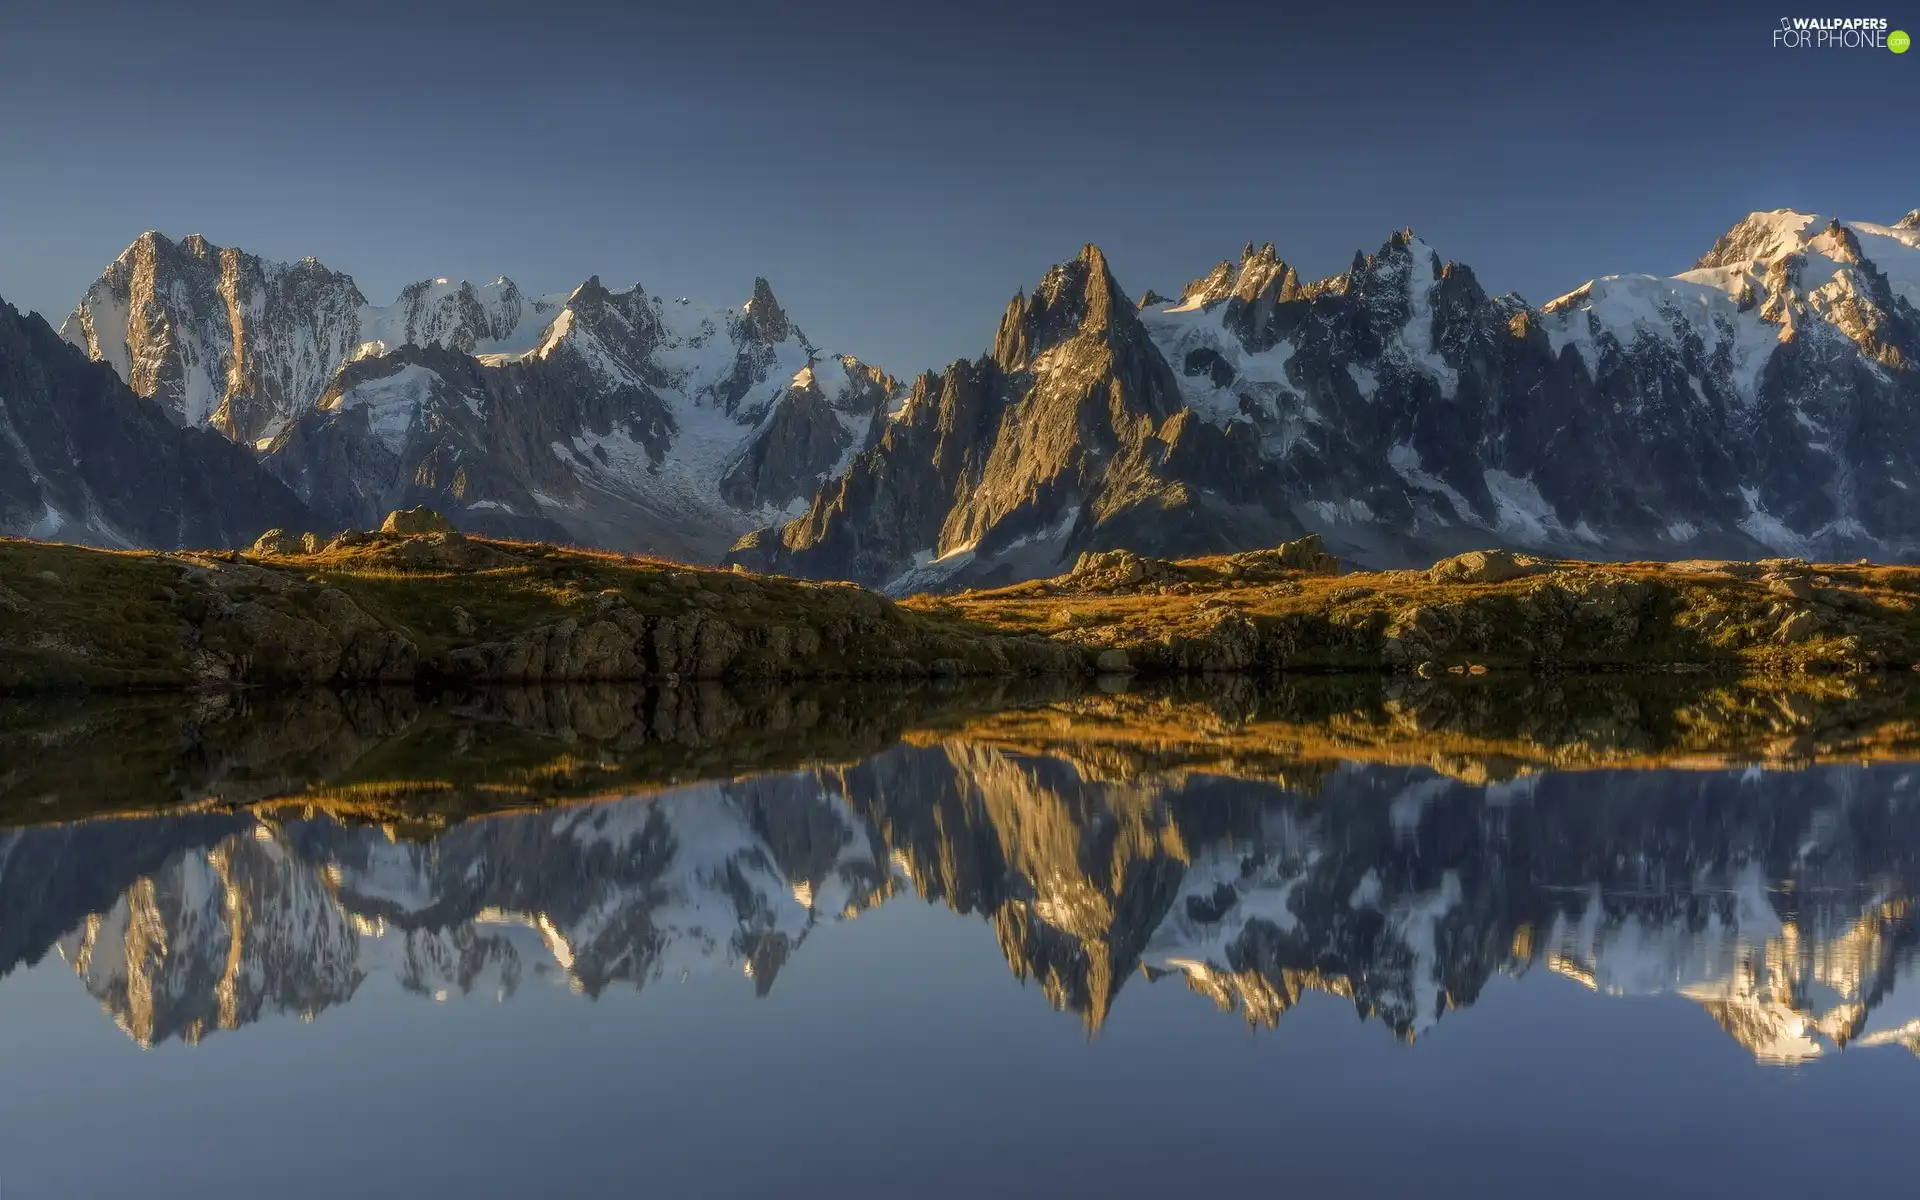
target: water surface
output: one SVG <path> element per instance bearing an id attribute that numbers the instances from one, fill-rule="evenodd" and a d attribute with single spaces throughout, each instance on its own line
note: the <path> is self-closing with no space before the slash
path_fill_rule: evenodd
<path id="1" fill-rule="evenodd" d="M 1120 696 L 919 691 L 882 695 L 589 692 L 15 705 L 0 746 L 0 1194 L 548 1195 L 1151 1195 L 1308 1189 L 1328 1195 L 1680 1195 L 1906 1189 L 1920 1161 L 1907 1130 L 1920 1088 L 1920 771 L 1903 753 L 1906 705 L 1858 688 L 1794 694 L 1716 686 L 1397 691 L 1373 682 L 1282 691 L 1241 686 Z"/>

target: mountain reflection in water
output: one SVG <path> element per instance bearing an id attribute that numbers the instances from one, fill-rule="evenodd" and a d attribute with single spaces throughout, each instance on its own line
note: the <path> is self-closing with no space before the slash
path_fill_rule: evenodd
<path id="1" fill-rule="evenodd" d="M 1920 881 L 1920 768 L 1908 765 L 1910 696 L 1886 681 L 1783 692 L 1751 684 L 1585 682 L 1424 687 L 1350 680 L 1261 690 L 1243 684 L 1126 695 L 921 690 L 829 695 L 595 689 L 453 697 L 315 695 L 283 701 L 42 705 L 9 709 L 0 797 L 0 976 L 56 953 L 136 1043 L 193 1042 L 278 1015 L 323 1020 L 380 974 L 424 998 L 496 1001 L 551 982 L 589 998 L 724 971 L 765 995 L 821 928 L 887 905 L 930 901 L 989 924 L 1010 971 L 1095 1032 L 1125 1021 L 1131 990 L 1182 985 L 1256 1027 L 1274 1027 L 1310 991 L 1338 995 L 1388 1035 L 1412 1041 L 1514 975 L 1549 971 L 1606 994 L 1683 996 L 1764 1063 L 1804 1063 L 1849 1047 L 1920 1047 L 1920 964 L 1913 899 Z"/>

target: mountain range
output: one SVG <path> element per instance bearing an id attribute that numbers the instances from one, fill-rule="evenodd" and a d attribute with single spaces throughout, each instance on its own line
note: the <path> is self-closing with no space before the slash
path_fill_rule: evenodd
<path id="1" fill-rule="evenodd" d="M 1611 275 L 1542 305 L 1484 291 L 1472 272 L 1404 230 L 1330 279 L 1305 280 L 1269 246 L 1248 246 L 1168 297 L 1129 298 L 1100 249 L 1090 246 L 1011 300 L 985 353 L 904 384 L 859 358 L 814 346 L 760 279 L 739 308 L 709 308 L 591 279 L 569 293 L 530 295 L 513 283 L 416 282 L 387 307 L 370 304 L 351 278 L 310 259 L 283 265 L 194 237 L 142 236 L 108 267 L 60 327 L 71 353 L 38 335 L 5 342 L 9 375 L 73 376 L 92 358 L 179 431 L 211 430 L 235 447 L 217 465 L 169 448 L 199 442 L 144 432 L 145 411 L 115 392 L 114 419 L 47 433 L 65 392 L 15 383 L 0 398 L 13 435 L 0 440 L 30 483 L 0 481 L 0 530 L 111 544 L 239 543 L 266 526 L 366 527 L 390 509 L 428 502 L 469 531 L 558 540 L 870 584 L 896 591 L 965 587 L 1058 572 L 1083 551 L 1116 548 L 1171 555 L 1247 549 L 1318 531 L 1338 554 L 1368 566 L 1400 566 L 1487 544 L 1587 558 L 1766 557 L 1913 559 L 1920 548 L 1920 210 L 1885 226 L 1781 210 L 1747 216 L 1679 276 Z M 159 462 L 109 471 L 123 491 L 164 497 L 171 522 L 139 521 L 101 488 L 103 444 L 150 444 Z M 274 499 L 239 507 L 253 519 L 222 524 L 232 498 L 208 490 Z"/>
<path id="2" fill-rule="evenodd" d="M 62 335 L 184 426 L 211 428 L 242 444 L 332 527 L 368 527 L 394 508 L 431 503 L 470 531 L 637 550 L 711 563 L 743 532 L 805 502 L 865 442 L 894 381 L 856 359 L 821 351 L 786 315 L 763 279 L 740 308 L 708 308 L 588 280 L 568 294 L 529 296 L 504 277 L 482 287 L 440 279 L 412 284 L 388 307 L 370 306 L 351 278 L 313 261 L 275 263 L 192 236 L 177 242 L 148 232 L 112 263 L 61 326 Z"/>

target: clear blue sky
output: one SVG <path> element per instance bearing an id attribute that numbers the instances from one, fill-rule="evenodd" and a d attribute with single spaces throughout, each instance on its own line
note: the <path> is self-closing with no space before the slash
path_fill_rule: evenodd
<path id="1" fill-rule="evenodd" d="M 111 257 L 147 227 L 289 259 L 309 254 L 350 273 L 377 303 L 416 277 L 509 275 L 531 290 L 565 290 L 591 274 L 669 294 L 737 304 L 761 274 L 815 341 L 905 374 L 986 348 L 1006 298 L 1089 240 L 1102 244 L 1128 290 L 1172 289 L 1249 240 L 1270 240 L 1307 275 L 1330 273 L 1406 224 L 1487 284 L 1541 302 L 1599 273 L 1682 270 L 1747 210 L 1786 206 L 1887 221 L 1920 204 L 1920 53 L 1773 50 L 1778 13 L 1751 5 L 1488 5 L 1470 17 L 1342 4 L 1100 4 L 856 2 L 485 3 L 0 2 L 0 296 L 58 319 Z M 1870 11 L 1920 35 L 1920 0 Z"/>

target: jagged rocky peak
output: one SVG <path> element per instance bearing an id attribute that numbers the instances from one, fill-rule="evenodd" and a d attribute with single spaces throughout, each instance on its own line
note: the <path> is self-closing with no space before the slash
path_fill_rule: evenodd
<path id="1" fill-rule="evenodd" d="M 903 404 L 891 411 L 874 445 L 816 496 L 806 515 L 735 546 L 735 562 L 766 569 L 879 583 L 899 591 L 951 585 L 977 561 L 981 568 L 968 579 L 1001 581 L 1058 571 L 1081 550 L 1123 546 L 1157 553 L 1173 548 L 1203 553 L 1221 546 L 1226 524 L 1263 545 L 1299 534 L 1298 524 L 1282 512 L 1238 506 L 1244 477 L 1258 470 L 1252 438 L 1225 435 L 1185 411 L 1180 385 L 1141 313 L 1124 295 L 1100 249 L 1089 244 L 1078 256 L 1047 271 L 1032 292 L 1017 292 L 1002 315 L 990 354 L 923 378 Z"/>
<path id="2" fill-rule="evenodd" d="M 1300 290 L 1296 270 L 1279 258 L 1272 243 L 1268 242 L 1257 248 L 1250 241 L 1245 244 L 1237 264 L 1230 260 L 1222 260 L 1205 275 L 1191 281 L 1182 290 L 1179 303 L 1182 308 L 1208 308 L 1234 298 L 1250 303 L 1263 299 L 1274 301 L 1296 298 Z"/>
<path id="3" fill-rule="evenodd" d="M 1292 299 L 1298 292 L 1297 275 L 1292 267 L 1279 259 L 1272 243 L 1268 241 L 1258 250 L 1243 256 L 1238 278 L 1232 294 L 1241 301 L 1252 302 L 1265 298 L 1280 300 Z"/>
<path id="4" fill-rule="evenodd" d="M 1222 326 L 1236 336 L 1246 352 L 1263 353 L 1299 336 L 1302 323 L 1314 324 L 1315 303 L 1351 300 L 1341 311 L 1349 315 L 1324 333 L 1368 359 L 1392 344 L 1406 323 L 1438 302 L 1445 312 L 1436 314 L 1436 321 L 1461 319 L 1487 299 L 1468 270 L 1443 261 L 1408 228 L 1392 234 L 1374 255 L 1358 250 L 1347 272 L 1303 285 L 1292 267 L 1279 259 L 1269 244 L 1247 252 L 1232 283 L 1218 290 Z M 1436 324 L 1432 336 L 1419 339 L 1429 349 L 1439 332 Z M 1227 375 L 1208 359 L 1217 381 Z M 1211 306 L 1187 304 L 1183 308 Z"/>
<path id="5" fill-rule="evenodd" d="M 350 277 L 308 257 L 287 264 L 216 244 L 196 233 L 175 243 L 156 231 L 137 238 L 97 280 L 62 326 L 62 334 L 94 359 L 108 363 L 137 393 L 157 401 L 179 424 L 208 426 L 239 442 L 263 448 L 316 403 L 336 371 L 349 362 L 413 345 L 445 347 L 469 354 L 522 352 L 534 346 L 565 297 L 531 297 L 504 276 L 485 286 L 441 278 L 410 283 L 390 306 L 371 306 Z"/>
<path id="6" fill-rule="evenodd" d="M 1355 266 L 1348 274 L 1347 291 L 1359 300 L 1378 298 L 1396 304 L 1411 297 L 1416 299 L 1442 277 L 1445 265 L 1439 255 L 1409 228 L 1394 232 L 1375 254 L 1357 256 Z"/>
<path id="7" fill-rule="evenodd" d="M 1920 207 L 1910 211 L 1893 224 L 1893 228 L 1904 230 L 1920 230 Z"/>
<path id="8" fill-rule="evenodd" d="M 624 299 L 645 300 L 645 294 L 640 285 L 636 285 L 624 292 L 617 292 L 606 287 L 599 276 L 595 274 L 590 276 L 569 293 L 563 306 L 563 310 L 574 314 L 575 318 L 600 316 L 608 307 Z M 551 343 L 552 337 L 544 340 Z"/>
<path id="9" fill-rule="evenodd" d="M 1029 298 L 1022 289 L 1009 304 L 997 333 L 991 358 L 1009 373 L 1028 368 L 1046 351 L 1082 333 L 1118 336 L 1138 327 L 1136 307 L 1125 295 L 1114 278 L 1102 250 L 1088 243 L 1072 261 L 1055 265 L 1044 275 Z"/>
<path id="10" fill-rule="evenodd" d="M 1182 289 L 1179 299 L 1182 306 L 1203 307 L 1218 302 L 1231 293 L 1236 271 L 1235 263 L 1223 259 L 1206 274 L 1191 281 Z"/>
<path id="11" fill-rule="evenodd" d="M 784 311 L 775 298 L 769 283 L 764 277 L 756 277 L 752 294 L 742 310 L 741 327 L 753 341 L 770 344 L 786 341 L 790 333 L 796 333 Z"/>

